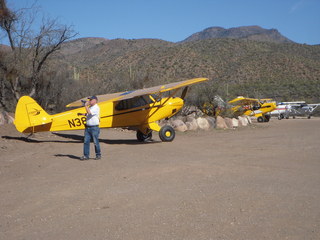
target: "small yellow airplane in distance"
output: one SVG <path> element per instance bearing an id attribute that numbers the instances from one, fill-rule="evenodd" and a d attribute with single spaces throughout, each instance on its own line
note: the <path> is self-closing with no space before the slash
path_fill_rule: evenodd
<path id="1" fill-rule="evenodd" d="M 276 109 L 276 102 L 271 99 L 261 99 L 247 98 L 240 96 L 228 102 L 229 104 L 233 105 L 232 110 L 237 116 L 244 115 L 257 117 L 257 121 L 260 122 L 268 122 L 270 119 L 270 112 Z"/>
<path id="2" fill-rule="evenodd" d="M 206 78 L 196 78 L 188 80 L 172 83 L 144 89 L 115 93 L 102 95 L 98 95 L 98 104 L 100 108 L 100 128 L 128 128 L 137 130 L 137 140 L 142 141 L 151 140 L 153 130 L 159 132 L 159 136 L 162 141 L 172 141 L 175 136 L 175 131 L 171 126 L 167 125 L 160 127 L 157 122 L 162 119 L 169 118 L 176 114 L 183 107 L 184 101 L 189 85 L 194 84 L 209 80 Z M 88 99 L 84 98 L 66 105 L 69 107 L 78 107 L 72 110 L 52 115 L 50 115 L 34 100 L 28 96 L 24 96 L 20 98 L 16 107 L 14 124 L 19 132 L 24 133 L 31 133 L 49 131 L 79 130 L 85 128 L 86 121 L 86 117 L 77 115 L 85 111 L 84 104 Z M 184 88 L 181 97 L 174 97 L 180 88 Z M 163 97 L 162 94 L 168 91 L 172 91 L 168 97 Z"/>

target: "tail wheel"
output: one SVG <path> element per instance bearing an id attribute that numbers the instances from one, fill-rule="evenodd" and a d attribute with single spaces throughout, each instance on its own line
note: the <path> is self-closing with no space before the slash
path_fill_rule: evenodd
<path id="1" fill-rule="evenodd" d="M 152 131 L 151 131 L 147 134 L 145 134 L 138 130 L 136 135 L 137 139 L 139 142 L 143 142 L 150 141 L 152 138 Z"/>
<path id="2" fill-rule="evenodd" d="M 260 115 L 257 119 L 257 120 L 259 123 L 264 122 L 264 118 L 261 116 Z"/>
<path id="3" fill-rule="evenodd" d="M 175 131 L 171 126 L 165 125 L 167 126 L 164 126 L 160 129 L 159 134 L 160 139 L 164 142 L 168 142 L 173 141 L 173 140 L 175 137 Z"/>

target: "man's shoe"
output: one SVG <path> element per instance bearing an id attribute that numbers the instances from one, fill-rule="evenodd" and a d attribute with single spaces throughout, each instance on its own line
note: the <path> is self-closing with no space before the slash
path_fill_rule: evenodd
<path id="1" fill-rule="evenodd" d="M 101 158 L 101 156 L 96 156 L 95 160 L 100 160 Z"/>
<path id="2" fill-rule="evenodd" d="M 89 158 L 85 156 L 83 156 L 79 159 L 83 161 L 84 160 L 89 160 Z"/>

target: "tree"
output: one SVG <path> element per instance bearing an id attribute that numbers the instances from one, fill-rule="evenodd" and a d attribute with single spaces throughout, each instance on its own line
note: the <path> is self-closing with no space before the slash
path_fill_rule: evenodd
<path id="1" fill-rule="evenodd" d="M 17 101 L 22 94 L 26 94 L 37 99 L 41 86 L 42 77 L 51 60 L 60 49 L 63 43 L 73 38 L 77 35 L 70 26 L 59 24 L 57 19 L 43 18 L 38 30 L 34 30 L 35 20 L 39 15 L 38 7 L 33 5 L 29 8 L 20 9 L 16 11 L 8 9 L 5 0 L 0 0 L 0 29 L 5 35 L 10 45 L 10 51 L 0 54 L 0 69 L 2 73 L 0 76 L 1 82 L 0 100 L 2 106 L 6 106 L 5 101 L 12 97 Z"/>

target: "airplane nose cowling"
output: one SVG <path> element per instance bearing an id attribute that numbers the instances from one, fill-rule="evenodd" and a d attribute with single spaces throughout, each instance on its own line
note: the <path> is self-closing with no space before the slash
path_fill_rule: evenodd
<path id="1" fill-rule="evenodd" d="M 176 97 L 177 98 L 173 98 L 168 102 L 168 106 L 170 106 L 172 110 L 170 117 L 174 115 L 178 112 L 180 111 L 184 104 L 184 100 L 180 98 Z"/>

